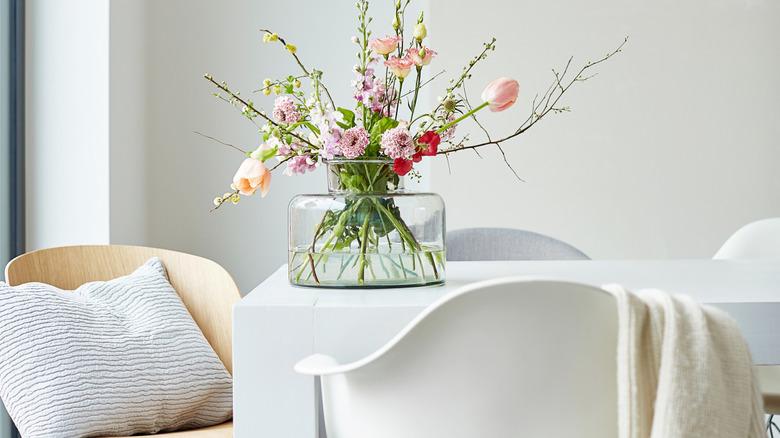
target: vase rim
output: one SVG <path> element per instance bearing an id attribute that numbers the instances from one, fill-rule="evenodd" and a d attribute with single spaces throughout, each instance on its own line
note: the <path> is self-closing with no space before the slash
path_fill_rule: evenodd
<path id="1" fill-rule="evenodd" d="M 355 159 L 351 159 L 341 157 L 325 160 L 323 161 L 327 164 L 339 164 L 350 163 L 373 164 L 392 164 L 393 160 L 386 158 L 365 158 L 361 159 L 357 158 Z"/>

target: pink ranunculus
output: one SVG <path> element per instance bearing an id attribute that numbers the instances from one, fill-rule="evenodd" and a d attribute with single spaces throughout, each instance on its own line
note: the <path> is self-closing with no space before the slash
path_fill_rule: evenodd
<path id="1" fill-rule="evenodd" d="M 508 109 L 516 102 L 519 91 L 519 83 L 515 80 L 509 78 L 501 77 L 489 83 L 482 92 L 481 97 L 484 102 L 488 102 L 490 110 L 494 112 L 499 112 Z"/>
<path id="2" fill-rule="evenodd" d="M 429 48 L 424 47 L 420 49 L 414 48 L 408 48 L 407 55 L 412 62 L 417 66 L 425 66 L 429 65 L 431 61 L 437 54 L 437 53 Z"/>
<path id="3" fill-rule="evenodd" d="M 369 47 L 378 54 L 383 55 L 387 55 L 391 53 L 396 50 L 400 41 L 400 37 L 396 36 L 386 36 L 388 37 L 372 39 L 369 43 Z"/>
<path id="4" fill-rule="evenodd" d="M 339 140 L 339 147 L 341 152 L 345 158 L 353 159 L 357 158 L 363 154 L 370 141 L 368 132 L 362 127 L 354 127 L 346 130 Z"/>
<path id="5" fill-rule="evenodd" d="M 410 58 L 406 56 L 399 58 L 395 56 L 388 58 L 385 64 L 391 71 L 394 75 L 401 79 L 406 78 L 410 72 L 411 68 L 414 64 Z"/>
<path id="6" fill-rule="evenodd" d="M 257 189 L 260 188 L 262 197 L 265 197 L 269 190 L 270 186 L 271 174 L 261 161 L 253 158 L 246 158 L 241 164 L 233 178 L 233 184 L 240 194 L 247 196 L 254 194 Z"/>

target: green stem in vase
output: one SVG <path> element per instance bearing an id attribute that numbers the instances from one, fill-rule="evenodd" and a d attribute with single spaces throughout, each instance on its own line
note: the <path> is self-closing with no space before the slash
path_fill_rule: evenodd
<path id="1" fill-rule="evenodd" d="M 369 225 L 370 209 L 366 214 L 361 229 L 363 235 L 360 248 L 359 264 L 358 273 L 358 283 L 362 285 L 364 282 L 364 274 L 366 266 L 366 252 L 369 238 L 368 233 L 369 229 Z"/>
<path id="2" fill-rule="evenodd" d="M 360 200 L 348 208 L 346 208 L 339 213 L 338 221 L 332 229 L 331 234 L 322 246 L 316 261 L 312 260 L 310 276 L 311 275 L 316 273 L 314 271 L 323 258 L 323 253 L 327 251 L 334 239 L 339 239 L 343 234 L 348 220 L 351 214 L 364 202 Z M 299 282 L 308 265 L 304 263 L 301 267 L 296 276 L 296 282 Z M 315 237 L 309 252 L 309 256 L 312 257 L 315 252 L 315 248 L 314 246 L 318 237 L 315 232 Z"/>

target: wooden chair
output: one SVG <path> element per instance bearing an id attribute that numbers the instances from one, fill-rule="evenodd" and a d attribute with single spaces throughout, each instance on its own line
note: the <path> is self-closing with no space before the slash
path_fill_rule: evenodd
<path id="1" fill-rule="evenodd" d="M 232 375 L 232 307 L 240 298 L 239 290 L 228 272 L 215 262 L 201 257 L 169 250 L 130 246 L 109 245 L 105 246 L 75 246 L 52 248 L 35 251 L 19 256 L 8 263 L 5 270 L 6 281 L 12 286 L 30 282 L 41 282 L 50 284 L 66 290 L 72 290 L 87 282 L 108 280 L 131 273 L 150 258 L 156 256 L 161 260 L 167 270 L 170 281 L 200 329 L 227 369 Z M 232 437 L 232 421 L 215 426 L 194 430 L 158 434 L 153 436 L 169 436 L 177 438 L 221 438 Z"/>

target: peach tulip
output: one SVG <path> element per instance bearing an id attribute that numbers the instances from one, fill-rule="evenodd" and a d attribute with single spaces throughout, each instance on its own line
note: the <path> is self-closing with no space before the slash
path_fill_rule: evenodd
<path id="1" fill-rule="evenodd" d="M 250 196 L 259 188 L 261 192 L 262 197 L 266 196 L 270 188 L 271 174 L 261 161 L 253 158 L 246 158 L 241 164 L 233 178 L 233 186 L 238 190 L 241 195 Z"/>
<path id="2" fill-rule="evenodd" d="M 400 41 L 400 37 L 396 36 L 386 36 L 388 37 L 374 39 L 369 42 L 369 46 L 375 53 L 386 56 L 396 50 Z"/>
<path id="3" fill-rule="evenodd" d="M 501 77 L 489 83 L 482 92 L 481 97 L 484 102 L 488 103 L 491 111 L 498 112 L 505 110 L 512 106 L 516 102 L 519 91 L 519 83 L 515 80 L 509 78 Z"/>

